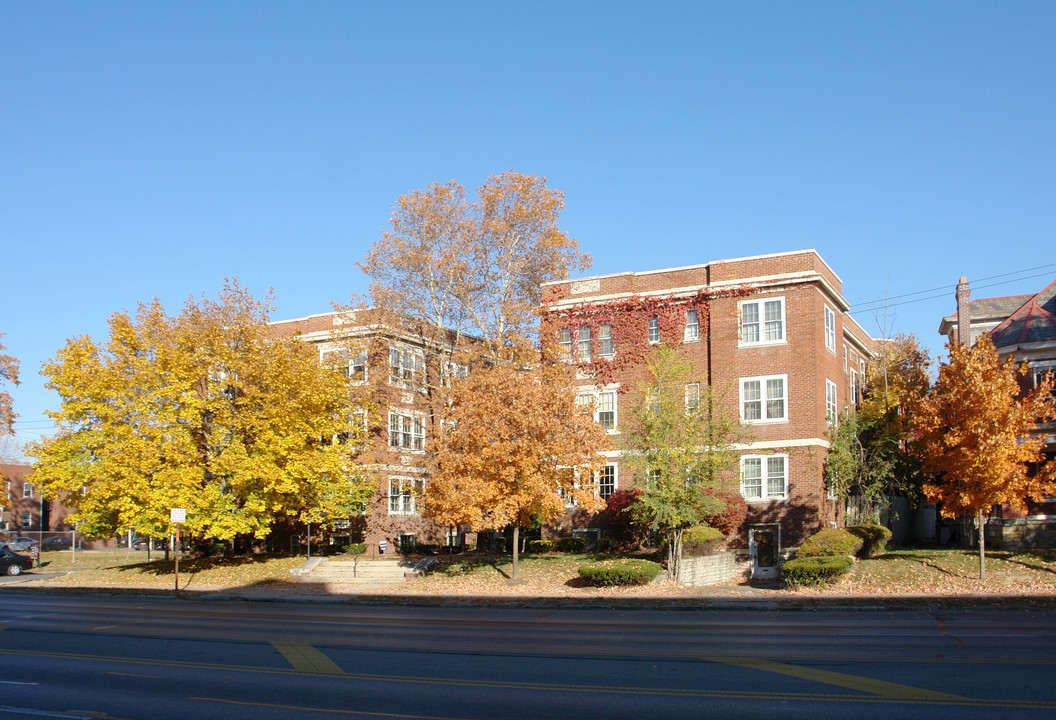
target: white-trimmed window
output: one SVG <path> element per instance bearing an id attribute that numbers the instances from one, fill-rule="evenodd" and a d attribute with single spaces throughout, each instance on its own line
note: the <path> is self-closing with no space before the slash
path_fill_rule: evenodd
<path id="1" fill-rule="evenodd" d="M 33 486 L 27 483 L 23 485 L 23 498 L 33 498 Z"/>
<path id="2" fill-rule="evenodd" d="M 611 324 L 603 324 L 598 327 L 599 343 L 599 354 L 604 357 L 612 357 L 614 354 L 614 347 L 612 337 L 612 328 Z"/>
<path id="3" fill-rule="evenodd" d="M 778 375 L 747 378 L 741 378 L 740 383 L 740 399 L 741 419 L 747 422 L 764 422 L 783 421 L 788 419 L 786 391 L 787 383 L 787 375 Z"/>
<path id="4" fill-rule="evenodd" d="M 845 374 L 848 369 L 848 349 L 845 344 L 843 347 L 843 367 Z"/>
<path id="5" fill-rule="evenodd" d="M 836 384 L 826 378 L 826 418 L 830 425 L 835 426 L 838 421 L 837 388 Z"/>
<path id="6" fill-rule="evenodd" d="M 859 397 L 859 375 L 857 371 L 852 369 L 850 372 L 850 388 L 851 402 L 856 409 L 858 407 Z"/>
<path id="7" fill-rule="evenodd" d="M 684 341 L 689 342 L 695 341 L 699 339 L 700 333 L 698 311 L 695 309 L 686 310 L 686 322 L 684 336 Z"/>
<path id="8" fill-rule="evenodd" d="M 367 351 L 363 349 L 350 352 L 344 349 L 328 349 L 320 351 L 320 363 L 326 365 L 332 365 L 345 377 L 357 382 L 365 382 L 367 378 Z"/>
<path id="9" fill-rule="evenodd" d="M 424 450 L 424 423 L 422 418 L 417 416 L 389 411 L 390 448 L 419 451 Z"/>
<path id="10" fill-rule="evenodd" d="M 446 361 L 442 367 L 442 384 L 449 387 L 455 378 L 464 378 L 468 376 L 469 370 L 467 366 L 458 362 Z"/>
<path id="11" fill-rule="evenodd" d="M 416 545 L 416 537 L 415 533 L 401 532 L 398 535 L 398 545 L 401 550 L 407 550 Z"/>
<path id="12" fill-rule="evenodd" d="M 836 350 L 836 321 L 835 312 L 827 306 L 824 306 L 825 347 L 835 354 Z"/>
<path id="13" fill-rule="evenodd" d="M 576 403 L 581 406 L 589 406 L 592 402 L 595 403 L 594 418 L 604 429 L 614 431 L 617 426 L 617 394 L 615 390 L 604 390 L 596 392 L 582 393 L 577 396 Z"/>
<path id="14" fill-rule="evenodd" d="M 762 455 L 758 456 L 741 456 L 741 489 L 742 495 L 747 501 L 772 500 L 779 500 L 786 499 L 788 495 L 788 468 L 787 455 Z"/>
<path id="15" fill-rule="evenodd" d="M 592 358 L 591 349 L 591 328 L 588 326 L 581 326 L 578 331 L 578 357 L 581 362 L 590 362 Z"/>
<path id="16" fill-rule="evenodd" d="M 658 317 L 651 317 L 648 322 L 648 339 L 650 343 L 658 343 L 660 340 L 659 325 L 659 321 Z"/>
<path id="17" fill-rule="evenodd" d="M 785 302 L 783 297 L 770 299 L 747 301 L 740 302 L 741 324 L 740 345 L 756 345 L 780 343 L 785 341 Z"/>
<path id="18" fill-rule="evenodd" d="M 605 465 L 599 472 L 597 482 L 598 495 L 601 499 L 605 500 L 617 490 L 617 473 L 615 465 Z"/>
<path id="19" fill-rule="evenodd" d="M 1043 383 L 1046 375 L 1051 373 L 1056 376 L 1056 362 L 1040 362 L 1030 366 L 1033 382 L 1033 386 L 1037 387 Z M 1052 390 L 1052 394 L 1056 397 L 1056 385 Z"/>
<path id="20" fill-rule="evenodd" d="M 572 358 L 572 341 L 571 330 L 568 328 L 561 328 L 558 332 L 558 341 L 559 355 L 561 360 L 570 361 Z"/>
<path id="21" fill-rule="evenodd" d="M 700 406 L 700 383 L 690 383 L 685 385 L 685 411 L 687 415 L 698 413 Z"/>
<path id="22" fill-rule="evenodd" d="M 403 477 L 392 477 L 389 481 L 389 515 L 411 515 L 418 514 L 422 505 L 420 497 L 425 485 L 422 480 Z"/>
<path id="23" fill-rule="evenodd" d="M 24 510 L 21 514 L 21 528 L 32 528 L 32 513 Z"/>
<path id="24" fill-rule="evenodd" d="M 424 355 L 419 351 L 403 348 L 390 348 L 390 382 L 401 384 L 422 384 L 424 380 Z"/>

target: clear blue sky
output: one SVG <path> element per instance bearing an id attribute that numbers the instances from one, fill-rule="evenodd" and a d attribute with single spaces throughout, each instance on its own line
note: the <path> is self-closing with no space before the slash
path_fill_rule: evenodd
<path id="1" fill-rule="evenodd" d="M 0 236 L 5 285 L 0 307 L 2 342 L 22 361 L 23 385 L 14 389 L 19 440 L 33 439 L 49 427 L 41 412 L 59 405 L 36 371 L 71 335 L 104 339 L 109 315 L 157 297 L 174 313 L 189 295 L 215 294 L 225 277 L 236 276 L 258 296 L 274 287 L 278 319 L 323 312 L 366 286 L 355 264 L 381 234 L 397 196 L 453 177 L 471 189 L 507 168 L 540 175 L 567 195 L 562 224 L 595 259 L 591 274 L 660 268 L 815 247 L 842 278 L 848 301 L 858 304 L 938 288 L 894 307 L 893 331 L 914 332 L 938 354 L 938 321 L 953 310 L 953 284 L 968 275 L 976 297 L 1038 291 L 1056 275 L 1056 3 L 954 3 L 256 2 L 65 2 L 0 4 Z M 881 333 L 860 304 L 856 317 L 874 336 Z"/>

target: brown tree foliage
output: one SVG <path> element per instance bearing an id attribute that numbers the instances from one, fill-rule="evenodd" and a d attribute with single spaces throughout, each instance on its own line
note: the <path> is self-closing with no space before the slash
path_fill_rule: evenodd
<path id="1" fill-rule="evenodd" d="M 17 415 L 13 410 L 12 399 L 8 393 L 0 391 L 0 435 L 14 434 L 13 424 Z M 9 382 L 15 385 L 19 385 L 19 364 L 17 359 L 11 356 L 0 353 L 0 383 Z M 0 352 L 6 348 L 0 343 Z M 1 339 L 4 333 L 0 333 Z"/>
<path id="2" fill-rule="evenodd" d="M 988 337 L 983 336 L 973 348 L 949 345 L 950 359 L 940 367 L 938 380 L 931 394 L 920 402 L 913 416 L 913 427 L 925 472 L 935 475 L 935 481 L 924 485 L 924 493 L 933 502 L 941 504 L 942 516 L 951 518 L 967 513 L 975 513 L 979 520 L 980 574 L 985 575 L 982 514 L 1002 502 L 1022 509 L 1027 498 L 1037 500 L 1056 493 L 1056 462 L 1043 463 L 1043 439 L 1031 433 L 1038 423 L 1054 417 L 1051 375 L 1041 384 L 1024 392 L 1018 378 L 1026 374 L 1028 368 L 1009 359 L 1002 361 Z"/>
<path id="3" fill-rule="evenodd" d="M 425 491 L 425 516 L 445 524 L 469 525 L 475 530 L 514 527 L 514 572 L 516 576 L 517 528 L 533 521 L 550 522 L 565 514 L 568 504 L 575 503 L 592 512 L 603 506 L 596 496 L 594 476 L 601 464 L 600 451 L 606 434 L 593 419 L 592 407 L 578 405 L 569 366 L 554 363 L 525 369 L 506 363 L 477 369 L 467 377 L 455 381 L 442 437 L 434 443 L 436 452 L 434 476 Z"/>
<path id="4" fill-rule="evenodd" d="M 868 421 L 888 417 L 894 419 L 905 414 L 900 412 L 909 408 L 928 393 L 930 384 L 929 375 L 930 359 L 926 348 L 921 347 L 915 336 L 901 334 L 882 342 L 875 360 L 868 365 L 865 383 L 868 390 L 861 404 L 860 414 Z"/>

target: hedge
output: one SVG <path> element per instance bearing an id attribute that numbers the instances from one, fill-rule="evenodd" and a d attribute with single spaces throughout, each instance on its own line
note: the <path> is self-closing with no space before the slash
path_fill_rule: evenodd
<path id="1" fill-rule="evenodd" d="M 857 554 L 864 542 L 858 537 L 845 529 L 825 529 L 808 538 L 795 553 L 797 558 L 829 556 L 851 556 Z"/>
<path id="2" fill-rule="evenodd" d="M 884 551 L 892 535 L 890 528 L 877 525 L 857 525 L 846 527 L 847 531 L 861 539 L 863 545 L 858 553 L 858 557 L 872 557 Z"/>
<path id="3" fill-rule="evenodd" d="M 657 563 L 651 561 L 639 559 L 624 559 L 611 561 L 602 561 L 580 566 L 578 570 L 580 576 L 594 586 L 635 585 L 644 585 L 653 581 L 662 567 Z"/>
<path id="4" fill-rule="evenodd" d="M 833 556 L 816 556 L 798 557 L 785 563 L 782 568 L 783 577 L 786 583 L 791 586 L 812 585 L 822 585 L 838 578 L 848 571 L 853 564 L 853 559 L 846 555 Z"/>
<path id="5" fill-rule="evenodd" d="M 574 553 L 581 553 L 585 551 L 587 546 L 587 539 L 583 537 L 568 537 L 559 539 L 556 543 L 556 548 L 559 552 Z"/>
<path id="6" fill-rule="evenodd" d="M 726 538 L 720 530 L 705 525 L 688 528 L 683 531 L 682 546 L 683 556 L 692 557 L 699 557 L 713 554 Z"/>

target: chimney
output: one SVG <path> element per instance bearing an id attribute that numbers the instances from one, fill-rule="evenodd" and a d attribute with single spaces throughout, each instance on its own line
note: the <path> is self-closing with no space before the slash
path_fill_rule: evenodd
<path id="1" fill-rule="evenodd" d="M 961 277 L 956 289 L 957 315 L 957 342 L 964 346 L 969 346 L 971 342 L 970 315 L 970 288 L 966 277 Z"/>

